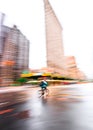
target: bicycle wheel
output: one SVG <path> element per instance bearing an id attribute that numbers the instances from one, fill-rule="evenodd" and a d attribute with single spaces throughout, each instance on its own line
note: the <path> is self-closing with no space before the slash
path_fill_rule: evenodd
<path id="1" fill-rule="evenodd" d="M 49 95 L 49 89 L 45 89 L 46 96 L 47 95 Z"/>
<path id="2" fill-rule="evenodd" d="M 42 88 L 41 90 L 38 90 L 39 97 L 40 97 L 44 96 L 45 92 Z"/>

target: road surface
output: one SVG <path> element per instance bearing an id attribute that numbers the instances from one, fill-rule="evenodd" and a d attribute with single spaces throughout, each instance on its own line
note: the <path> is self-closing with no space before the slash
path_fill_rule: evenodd
<path id="1" fill-rule="evenodd" d="M 21 98 L 26 98 L 26 100 L 22 99 L 24 100 L 22 101 L 17 104 L 13 105 L 12 102 L 17 98 L 16 95 L 12 95 L 13 101 L 12 99 L 11 102 L 10 106 L 5 106 L 0 108 L 0 130 L 93 130 L 93 85 L 92 83 L 88 83 L 86 84 L 77 84 L 61 86 L 51 86 L 49 87 L 50 93 L 48 97 L 43 98 L 39 98 L 38 92 L 39 88 L 26 88 L 25 91 L 26 92 L 22 95 L 26 95 L 22 97 L 21 95 Z M 18 92 L 19 94 L 20 96 L 20 92 Z"/>

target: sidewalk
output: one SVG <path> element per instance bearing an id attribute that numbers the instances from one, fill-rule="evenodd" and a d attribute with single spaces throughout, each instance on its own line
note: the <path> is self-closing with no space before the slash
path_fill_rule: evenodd
<path id="1" fill-rule="evenodd" d="M 0 90 L 0 108 L 12 105 L 18 103 L 26 101 L 28 97 L 27 90 L 26 92 L 27 89 L 26 88 L 30 86 L 18 86 L 16 87 L 12 86 L 10 87 L 1 87 Z"/>
<path id="2" fill-rule="evenodd" d="M 27 88 L 31 87 L 32 88 L 36 86 L 27 85 L 23 85 L 25 86 L 17 86 L 5 87 L 1 87 L 0 90 L 0 95 L 2 93 L 15 92 L 22 91 L 26 89 Z"/>
<path id="3" fill-rule="evenodd" d="M 23 87 L 3 87 L 1 88 L 0 89 L 0 93 L 12 92 L 19 91 L 23 89 Z"/>

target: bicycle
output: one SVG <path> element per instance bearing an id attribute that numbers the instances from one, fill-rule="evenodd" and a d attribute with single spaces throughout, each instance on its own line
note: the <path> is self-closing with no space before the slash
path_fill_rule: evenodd
<path id="1" fill-rule="evenodd" d="M 44 97 L 49 95 L 49 89 L 45 88 L 47 89 L 44 89 L 38 90 L 38 92 L 40 96 L 38 97 Z"/>

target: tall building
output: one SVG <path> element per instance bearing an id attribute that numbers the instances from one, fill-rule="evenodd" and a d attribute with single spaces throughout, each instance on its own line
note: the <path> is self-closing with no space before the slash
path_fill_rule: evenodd
<path id="1" fill-rule="evenodd" d="M 75 79 L 85 79 L 86 77 L 83 72 L 80 71 L 77 67 L 76 60 L 74 56 L 72 56 L 66 57 L 64 54 L 63 38 L 62 35 L 63 29 L 60 24 L 59 20 L 57 18 L 55 13 L 48 0 L 44 0 L 45 17 L 46 36 L 46 44 L 47 60 L 47 66 L 48 68 L 52 68 L 52 69 L 54 72 L 62 74 L 64 76 Z"/>
<path id="2" fill-rule="evenodd" d="M 46 33 L 46 44 L 47 60 L 47 67 L 54 68 L 55 71 L 63 74 L 64 72 L 64 50 L 63 43 L 62 30 L 63 30 L 57 18 L 55 13 L 54 12 L 54 11 L 51 6 L 48 0 L 44 0 L 45 15 L 45 19 Z"/>
<path id="3" fill-rule="evenodd" d="M 77 79 L 81 79 L 82 80 L 86 79 L 86 75 L 81 71 L 79 69 L 77 66 L 76 60 L 74 56 L 65 56 L 66 72 L 66 76 L 70 78 Z"/>
<path id="4" fill-rule="evenodd" d="M 1 57 L 0 61 L 1 63 L 1 75 L 0 75 L 2 82 L 1 81 L 1 86 L 5 86 L 10 84 L 20 76 L 20 74 L 23 70 L 27 70 L 29 67 L 29 41 L 15 25 L 12 27 L 8 27 L 4 25 L 3 24 L 2 22 L 1 29 L 1 38 L 0 36 L 1 42 L 0 41 L 1 47 L 1 49 L 2 47 L 0 55 Z"/>

